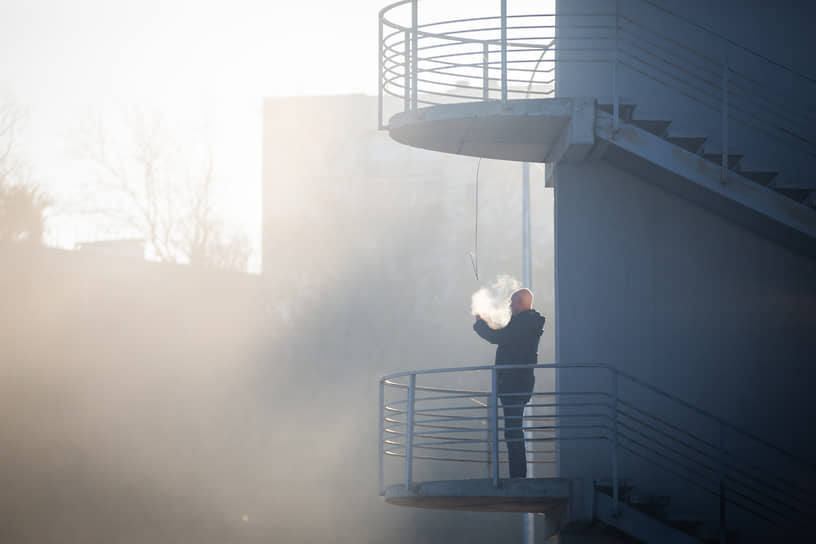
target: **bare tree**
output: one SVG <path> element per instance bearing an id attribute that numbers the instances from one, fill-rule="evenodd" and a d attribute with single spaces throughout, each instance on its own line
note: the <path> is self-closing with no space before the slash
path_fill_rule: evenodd
<path id="1" fill-rule="evenodd" d="M 22 157 L 19 148 L 19 135 L 27 116 L 27 111 L 10 98 L 1 98 L 0 103 L 0 241 L 19 243 L 41 244 L 45 230 L 46 210 L 53 201 L 31 182 L 30 166 Z"/>
<path id="2" fill-rule="evenodd" d="M 227 228 L 217 209 L 214 190 L 217 183 L 213 151 L 207 142 L 198 153 L 183 148 L 173 138 L 161 117 L 141 114 L 126 120 L 118 133 L 98 118 L 82 131 L 78 153 L 94 167 L 95 177 L 88 187 L 91 191 L 85 211 L 106 219 L 119 231 L 143 237 L 149 249 L 156 258 L 165 262 L 187 263 L 198 266 L 246 271 L 250 252 L 249 242 L 245 234 Z M 120 139 L 115 139 L 114 134 L 121 134 Z"/>

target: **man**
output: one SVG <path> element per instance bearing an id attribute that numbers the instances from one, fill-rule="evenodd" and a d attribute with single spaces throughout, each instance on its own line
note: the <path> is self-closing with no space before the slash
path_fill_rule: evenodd
<path id="1" fill-rule="evenodd" d="M 504 328 L 492 329 L 482 316 L 477 315 L 473 327 L 475 332 L 484 339 L 493 344 L 498 344 L 495 357 L 495 365 L 537 365 L 537 352 L 545 318 L 532 308 L 533 294 L 529 289 L 520 289 L 513 293 L 510 300 L 511 320 Z M 509 463 L 510 478 L 526 478 L 526 454 L 522 428 L 523 408 L 530 399 L 534 386 L 534 367 L 521 369 L 497 370 L 497 393 L 502 404 Z"/>

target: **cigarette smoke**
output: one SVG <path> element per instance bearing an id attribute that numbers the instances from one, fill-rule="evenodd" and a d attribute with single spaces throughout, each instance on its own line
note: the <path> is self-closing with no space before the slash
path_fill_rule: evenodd
<path id="1" fill-rule="evenodd" d="M 498 276 L 494 282 L 488 287 L 483 287 L 471 295 L 471 314 L 476 315 L 481 315 L 492 328 L 501 328 L 509 322 L 511 315 L 509 304 L 509 300 L 512 293 L 521 287 L 521 283 L 510 275 L 503 274 Z"/>

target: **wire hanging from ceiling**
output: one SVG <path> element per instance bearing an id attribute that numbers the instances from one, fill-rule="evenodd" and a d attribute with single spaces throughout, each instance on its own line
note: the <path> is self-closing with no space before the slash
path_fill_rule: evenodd
<path id="1" fill-rule="evenodd" d="M 478 256 L 478 233 L 479 211 L 479 174 L 481 161 L 481 157 L 478 158 L 475 180 L 475 215 L 474 238 L 474 251 L 469 253 L 470 258 L 476 280 L 479 281 Z"/>

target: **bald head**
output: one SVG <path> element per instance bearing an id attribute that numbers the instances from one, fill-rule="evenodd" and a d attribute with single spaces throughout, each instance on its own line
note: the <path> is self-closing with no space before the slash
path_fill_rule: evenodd
<path id="1" fill-rule="evenodd" d="M 515 315 L 521 312 L 532 309 L 533 299 L 533 295 L 531 291 L 525 287 L 521 289 L 517 290 L 511 295 L 510 306 L 512 315 Z"/>

